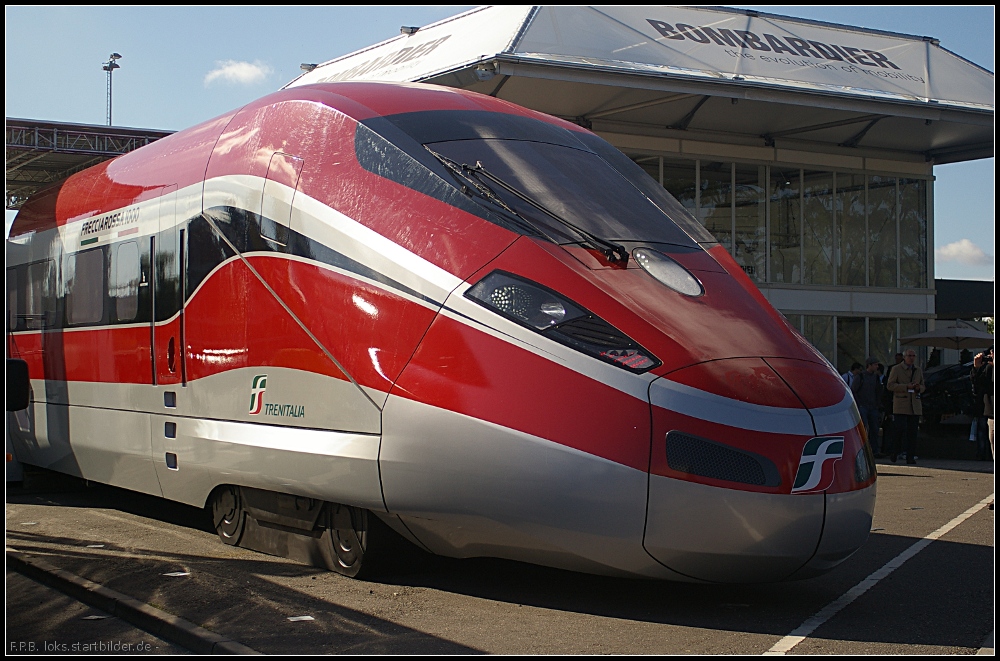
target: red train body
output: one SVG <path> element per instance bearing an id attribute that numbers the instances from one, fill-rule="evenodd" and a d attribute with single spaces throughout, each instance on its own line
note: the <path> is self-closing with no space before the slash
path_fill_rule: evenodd
<path id="1" fill-rule="evenodd" d="M 580 127 L 488 97 L 433 86 L 338 82 L 287 89 L 76 175 L 34 197 L 18 213 L 8 243 L 8 355 L 27 361 L 33 392 L 31 406 L 7 417 L 17 456 L 25 462 L 212 509 L 223 539 L 235 543 L 266 528 L 330 540 L 323 553 L 332 567 L 353 575 L 368 548 L 368 516 L 376 517 L 428 551 L 459 557 L 489 555 L 594 572 L 701 581 L 771 581 L 823 572 L 853 553 L 868 536 L 875 495 L 874 465 L 852 397 L 837 373 L 767 302 L 730 256 L 677 202 L 607 143 Z"/>

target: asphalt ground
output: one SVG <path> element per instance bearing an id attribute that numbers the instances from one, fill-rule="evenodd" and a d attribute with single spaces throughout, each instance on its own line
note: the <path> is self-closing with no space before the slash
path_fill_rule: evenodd
<path id="1" fill-rule="evenodd" d="M 8 631 L 6 653 L 13 654 L 97 654 L 103 655 L 134 654 L 187 654 L 188 650 L 149 633 L 127 621 L 84 603 L 54 589 L 41 584 L 8 568 L 6 575 L 6 591 L 8 595 L 6 617 L 6 627 Z"/>
<path id="2" fill-rule="evenodd" d="M 803 581 L 762 585 L 699 585 L 599 577 L 492 559 L 457 560 L 431 557 L 414 550 L 376 580 L 354 580 L 287 560 L 221 544 L 203 510 L 49 473 L 29 473 L 22 488 L 8 488 L 6 502 L 7 585 L 5 590 L 8 654 L 12 643 L 125 641 L 124 633 L 95 634 L 96 626 L 135 623 L 129 640 L 149 642 L 159 653 L 214 652 L 401 654 L 992 654 L 994 622 L 994 515 L 986 506 L 995 492 L 992 462 L 920 459 L 916 466 L 879 462 L 878 496 L 872 534 L 861 550 L 827 575 Z M 40 572 L 43 579 L 91 602 L 98 592 L 115 604 L 111 617 L 83 620 L 97 612 L 89 604 L 53 605 L 62 597 L 9 570 Z"/>

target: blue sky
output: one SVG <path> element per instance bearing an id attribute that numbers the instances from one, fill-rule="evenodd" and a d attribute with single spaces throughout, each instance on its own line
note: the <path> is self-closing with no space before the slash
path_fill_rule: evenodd
<path id="1" fill-rule="evenodd" d="M 222 113 L 275 90 L 299 74 L 299 63 L 324 61 L 397 35 L 401 25 L 421 26 L 466 10 L 465 6 L 405 7 L 360 6 L 298 7 L 86 7 L 5 6 L 5 116 L 101 124 L 106 121 L 106 75 L 101 68 L 111 52 L 121 53 L 120 70 L 115 72 L 113 118 L 116 125 L 166 129 L 181 129 Z M 995 279 L 994 222 L 995 195 L 994 158 L 936 167 L 934 236 L 937 278 Z M 991 6 L 850 7 L 737 5 L 766 12 L 938 38 L 943 47 L 995 72 L 995 9 Z"/>

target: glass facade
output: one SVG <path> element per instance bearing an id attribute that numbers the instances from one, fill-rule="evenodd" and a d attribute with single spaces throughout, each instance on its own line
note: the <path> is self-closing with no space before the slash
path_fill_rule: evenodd
<path id="1" fill-rule="evenodd" d="M 877 358 L 880 362 L 888 367 L 894 364 L 894 355 L 899 349 L 898 345 L 897 320 L 893 318 L 869 318 L 869 349 L 868 354 Z"/>
<path id="2" fill-rule="evenodd" d="M 889 368 L 894 364 L 894 355 L 902 349 L 898 344 L 899 338 L 924 332 L 927 328 L 927 320 L 867 317 L 855 317 L 826 315 L 784 314 L 787 320 L 842 373 L 848 371 L 854 362 L 864 364 L 867 356 L 873 356 Z M 930 357 L 930 350 L 926 347 L 909 347 L 917 352 L 919 365 L 923 366 Z"/>
<path id="3" fill-rule="evenodd" d="M 763 282 L 766 275 L 767 237 L 766 215 L 767 211 L 767 183 L 766 166 L 736 164 L 734 183 L 734 246 L 733 255 L 737 262 L 751 279 L 757 282 Z"/>
<path id="4" fill-rule="evenodd" d="M 832 363 L 836 362 L 834 338 L 834 317 L 830 315 L 802 315 L 803 319 L 802 335 Z"/>
<path id="5" fill-rule="evenodd" d="M 907 337 L 927 331 L 927 322 L 923 319 L 899 319 L 899 337 Z M 923 346 L 911 346 L 906 349 L 913 349 L 917 354 L 917 364 L 921 366 L 925 365 L 928 355 L 928 348 Z"/>
<path id="6" fill-rule="evenodd" d="M 708 159 L 647 156 L 633 159 L 680 201 L 722 244 L 751 279 L 761 285 L 787 284 L 853 291 L 875 289 L 925 289 L 929 287 L 929 179 L 773 164 L 767 165 Z M 889 367 L 898 348 L 898 338 L 927 330 L 927 319 L 851 315 L 830 310 L 830 314 L 786 314 L 787 319 L 842 373 L 871 354 Z M 927 350 L 918 348 L 919 361 L 925 361 Z"/>
<path id="7" fill-rule="evenodd" d="M 803 243 L 803 284 L 834 284 L 833 264 L 834 234 L 834 173 L 829 172 L 805 170 L 802 175 L 803 189 Z"/>
<path id="8" fill-rule="evenodd" d="M 769 269 L 767 281 L 781 283 L 801 283 L 801 226 L 800 171 L 796 169 L 771 168 L 769 195 L 769 218 L 770 222 L 769 241 Z"/>
<path id="9" fill-rule="evenodd" d="M 923 287 L 927 281 L 927 244 L 928 234 L 927 189 L 926 181 L 917 179 L 900 179 L 899 184 L 900 213 L 899 218 L 900 271 L 900 287 Z"/>
<path id="10" fill-rule="evenodd" d="M 725 162 L 702 162 L 700 170 L 698 212 L 697 217 L 702 223 L 725 248 L 732 253 L 732 222 L 733 218 L 732 207 L 732 164 Z"/>
<path id="11" fill-rule="evenodd" d="M 648 156 L 633 158 L 651 176 L 658 181 L 724 245 L 752 279 L 758 282 L 851 287 L 928 288 L 928 180 L 773 165 L 759 165 L 717 161 Z"/>
<path id="12" fill-rule="evenodd" d="M 848 371 L 854 362 L 864 365 L 867 356 L 865 334 L 865 317 L 837 317 L 836 322 L 836 330 L 837 358 L 835 364 L 841 373 Z"/>
<path id="13" fill-rule="evenodd" d="M 868 285 L 876 287 L 895 287 L 897 280 L 897 230 L 896 179 L 892 177 L 872 176 L 868 178 L 868 216 L 869 272 Z"/>
<path id="14" fill-rule="evenodd" d="M 696 205 L 697 201 L 697 161 L 687 160 L 675 160 L 663 158 L 662 175 L 659 179 L 662 184 L 693 216 L 697 217 Z"/>
<path id="15" fill-rule="evenodd" d="M 835 213 L 837 230 L 837 284 L 847 286 L 865 286 L 867 278 L 866 267 L 867 254 L 866 229 L 866 197 L 865 176 L 857 174 L 837 173 L 836 178 Z"/>

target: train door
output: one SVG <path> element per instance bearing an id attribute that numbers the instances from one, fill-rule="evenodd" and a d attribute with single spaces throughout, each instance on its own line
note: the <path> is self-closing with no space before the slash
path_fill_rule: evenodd
<path id="1" fill-rule="evenodd" d="M 253 420 L 354 432 L 377 433 L 381 430 L 380 409 L 352 376 L 351 369 L 361 369 L 379 349 L 365 350 L 360 359 L 353 341 L 344 341 L 358 331 L 338 311 L 346 294 L 350 312 L 362 305 L 369 320 L 374 306 L 366 298 L 368 294 L 345 285 L 346 279 L 336 271 L 315 268 L 317 246 L 309 239 L 308 218 L 295 204 L 304 159 L 278 150 L 272 154 L 260 189 L 259 238 L 250 226 L 245 257 L 254 275 L 249 279 L 247 330 L 250 363 L 261 369 L 252 376 L 266 375 L 267 391 L 261 411 L 251 414 Z M 286 253 L 290 258 L 275 253 Z"/>
<path id="2" fill-rule="evenodd" d="M 186 380 L 186 369 L 183 346 L 183 308 L 185 233 L 185 224 L 177 222 L 176 212 L 177 200 L 177 185 L 166 186 L 160 198 L 158 232 L 154 239 L 153 252 L 153 279 L 152 364 L 154 385 L 172 385 L 183 384 Z"/>
<path id="3" fill-rule="evenodd" d="M 178 186 L 170 185 L 164 188 L 159 200 L 159 215 L 157 232 L 153 240 L 152 252 L 153 310 L 151 328 L 153 385 L 158 386 L 152 414 L 149 418 L 152 465 L 162 496 L 178 500 L 178 488 L 192 481 L 191 467 L 185 463 L 183 475 L 179 471 L 178 456 L 189 458 L 178 445 L 185 420 L 177 414 L 190 414 L 191 408 L 187 390 L 187 363 L 185 347 L 185 325 L 186 269 L 189 223 L 180 221 L 187 217 L 178 201 Z"/>
<path id="4" fill-rule="evenodd" d="M 286 248 L 288 241 L 288 235 L 291 225 L 292 204 L 303 162 L 301 158 L 276 151 L 271 157 L 262 193 L 260 218 L 261 222 L 260 230 L 262 238 L 279 248 Z"/>

